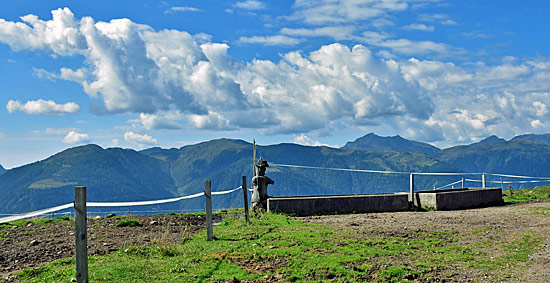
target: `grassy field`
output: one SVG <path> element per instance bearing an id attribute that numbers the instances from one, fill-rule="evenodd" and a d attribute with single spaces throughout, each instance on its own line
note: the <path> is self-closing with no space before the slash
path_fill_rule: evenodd
<path id="1" fill-rule="evenodd" d="M 528 257 L 540 248 L 541 236 L 533 231 L 514 231 L 518 236 L 509 241 L 501 237 L 475 237 L 489 234 L 504 235 L 505 231 L 485 229 L 465 230 L 460 233 L 452 233 L 448 231 L 420 231 L 405 235 L 387 235 L 365 234 L 352 227 L 345 228 L 302 222 L 285 215 L 268 213 L 251 219 L 251 223 L 247 225 L 243 219 L 233 218 L 226 219 L 214 229 L 215 241 L 206 241 L 206 231 L 182 239 L 180 244 L 173 246 L 158 241 L 149 246 L 130 246 L 115 253 L 102 256 L 90 256 L 89 261 L 90 282 L 237 282 L 242 281 L 255 282 L 311 282 L 316 281 L 351 282 L 402 282 L 446 279 L 453 278 L 459 281 L 457 269 L 466 273 L 479 274 L 488 281 L 513 280 L 517 270 L 525 268 L 529 263 Z M 60 260 L 40 268 L 25 270 L 17 275 L 17 279 L 26 282 L 69 282 L 74 276 L 75 258 Z M 505 202 L 514 202 L 550 199 L 550 187 L 539 187 L 514 192 L 505 198 Z M 548 209 L 540 209 L 532 212 L 548 216 Z"/>
<path id="2" fill-rule="evenodd" d="M 503 193 L 504 194 L 503 199 L 505 202 L 510 203 L 529 201 L 537 201 L 550 200 L 550 186 L 541 186 L 534 188 L 529 188 L 518 190 L 504 190 Z"/>
<path id="3" fill-rule="evenodd" d="M 475 242 L 465 246 L 458 243 L 461 236 L 442 231 L 433 233 L 419 232 L 412 238 L 395 236 L 365 237 L 351 229 L 338 229 L 327 226 L 301 223 L 283 215 L 267 214 L 253 220 L 248 226 L 240 219 L 228 219 L 215 228 L 216 240 L 205 242 L 205 233 L 200 233 L 191 238 L 184 238 L 180 245 L 168 246 L 158 243 L 151 246 L 132 246 L 111 255 L 89 257 L 90 282 L 218 282 L 226 280 L 240 281 L 294 281 L 377 282 L 402 282 L 427 279 L 437 276 L 452 276 L 452 271 L 445 271 L 450 265 L 485 273 L 492 271 L 513 269 L 526 260 L 529 254 L 533 253 L 540 241 L 537 235 L 526 233 L 519 239 L 513 242 L 502 242 L 497 239 Z M 29 269 L 18 274 L 17 279 L 32 282 L 69 282 L 74 275 L 75 259 L 64 259 L 37 269 Z M 496 256 L 488 254 L 495 249 L 499 251 Z M 480 230 L 468 232 L 472 234 L 487 232 Z"/>

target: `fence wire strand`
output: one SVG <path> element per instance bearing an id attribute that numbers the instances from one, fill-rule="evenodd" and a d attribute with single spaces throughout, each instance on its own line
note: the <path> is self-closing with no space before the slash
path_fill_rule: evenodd
<path id="1" fill-rule="evenodd" d="M 138 206 L 160 204 L 168 203 L 188 199 L 199 197 L 204 195 L 204 192 L 200 192 L 195 194 L 181 197 L 166 199 L 150 201 L 128 202 L 86 202 L 86 207 L 115 207 Z M 63 205 L 30 212 L 22 214 L 5 217 L 0 218 L 0 224 L 3 223 L 34 217 L 70 208 L 74 207 L 74 203 L 69 203 Z M 210 192 L 213 195 L 222 195 L 232 193 L 242 188 L 237 186 L 237 188 L 225 191 Z"/>
<path id="2" fill-rule="evenodd" d="M 355 169 L 345 168 L 338 168 L 298 165 L 271 163 L 272 166 L 307 169 L 329 170 L 336 171 L 358 172 L 365 173 L 392 174 L 399 174 L 403 175 L 407 174 L 441 176 L 479 175 L 487 175 L 499 177 L 526 179 L 536 179 L 538 180 L 524 181 L 485 181 L 488 183 L 499 183 L 503 184 L 524 183 L 533 183 L 550 182 L 550 177 L 538 177 L 515 175 L 491 173 L 465 173 L 443 172 L 406 172 L 382 170 Z M 204 195 L 204 191 L 191 195 L 167 199 L 148 201 L 126 202 L 87 202 L 87 207 L 114 207 L 137 206 L 161 204 L 199 197 Z M 73 207 L 73 203 L 62 205 L 18 215 L 14 215 L 0 218 L 0 223 L 3 223 L 42 215 Z M 212 192 L 211 195 L 222 195 L 231 193 L 243 189 L 240 187 L 225 191 Z M 455 182 L 435 189 L 441 189 L 458 183 L 462 180 Z M 464 181 L 475 182 L 482 182 L 482 180 L 464 179 Z M 252 191 L 250 187 L 248 190 Z"/>

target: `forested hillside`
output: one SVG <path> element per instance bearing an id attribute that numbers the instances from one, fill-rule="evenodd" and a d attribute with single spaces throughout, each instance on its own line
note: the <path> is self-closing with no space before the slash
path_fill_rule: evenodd
<path id="1" fill-rule="evenodd" d="M 212 180 L 212 191 L 223 191 L 241 186 L 242 176 L 246 176 L 250 188 L 253 166 L 253 145 L 242 140 L 220 139 L 172 149 L 151 148 L 139 152 L 128 149 L 112 148 L 104 149 L 96 145 L 80 146 L 65 150 L 42 161 L 9 170 L 0 176 L 0 213 L 19 213 L 73 202 L 74 186 L 80 185 L 88 187 L 88 201 L 131 201 L 154 200 L 197 193 L 204 191 L 204 180 Z M 434 147 L 412 143 L 399 137 L 389 137 L 394 142 L 382 152 L 351 147 L 345 148 L 314 147 L 291 144 L 282 144 L 257 147 L 257 156 L 265 159 L 271 164 L 266 174 L 276 182 L 269 187 L 269 194 L 275 196 L 405 192 L 409 190 L 409 172 L 455 172 L 498 173 L 533 176 L 550 177 L 550 146 L 543 143 L 520 139 L 505 141 L 493 136 L 479 143 L 440 150 Z M 428 190 L 460 180 L 461 176 L 433 176 L 415 175 L 416 190 Z M 151 211 L 156 209 L 197 210 L 204 206 L 203 197 L 164 205 L 132 208 Z M 243 207 L 243 200 L 241 192 L 214 197 L 213 204 L 215 208 Z M 331 168 L 371 170 L 399 172 L 399 174 L 385 174 L 331 170 Z M 318 168 L 297 168 L 278 165 L 298 165 Z M 420 148 L 428 149 L 433 157 L 420 152 Z M 380 137 L 374 137 L 374 141 L 380 145 Z M 481 186 L 478 182 L 467 186 Z"/>

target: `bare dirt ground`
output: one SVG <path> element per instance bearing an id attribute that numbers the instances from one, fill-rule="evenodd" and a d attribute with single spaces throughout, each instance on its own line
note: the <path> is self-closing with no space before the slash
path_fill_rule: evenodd
<path id="1" fill-rule="evenodd" d="M 399 237 L 413 238 L 420 232 L 432 232 L 447 231 L 451 237 L 458 239 L 457 245 L 470 246 L 474 243 L 495 243 L 495 247 L 486 247 L 488 260 L 498 257 L 501 252 L 497 247 L 519 240 L 526 234 L 540 236 L 540 242 L 535 253 L 529 255 L 528 262 L 522 262 L 520 266 L 507 268 L 509 270 L 478 271 L 474 269 L 465 268 L 461 265 L 451 266 L 446 270 L 434 271 L 435 276 L 432 281 L 453 282 L 483 282 L 501 281 L 540 282 L 550 282 L 550 201 L 540 202 L 520 203 L 501 206 L 476 209 L 447 211 L 410 212 L 379 213 L 327 216 L 316 216 L 300 218 L 307 222 L 346 227 L 352 227 L 364 237 L 369 238 L 374 236 L 385 235 Z M 388 261 L 398 261 L 403 259 L 395 258 Z"/>
<path id="2" fill-rule="evenodd" d="M 20 226 L 0 227 L 0 282 L 9 275 L 26 268 L 35 268 L 59 259 L 75 256 L 75 226 L 73 221 L 63 221 L 38 224 L 31 224 Z M 114 252 L 129 245 L 144 245 L 155 243 L 170 245 L 180 242 L 182 238 L 191 236 L 198 231 L 205 228 L 205 215 L 135 215 L 128 218 L 136 220 L 143 226 L 129 227 L 116 227 L 117 222 L 126 219 L 120 217 L 93 219 L 88 219 L 88 251 L 90 255 L 99 255 Z M 219 221 L 220 215 L 214 215 L 214 221 Z"/>
<path id="3" fill-rule="evenodd" d="M 486 208 L 449 211 L 375 213 L 348 215 L 318 216 L 297 218 L 306 222 L 324 224 L 354 230 L 359 236 L 366 239 L 383 236 L 388 236 L 414 239 L 418 234 L 444 231 L 449 232 L 449 236 L 458 241 L 451 244 L 467 247 L 477 243 L 488 243 L 495 244 L 495 248 L 483 246 L 489 260 L 498 257 L 502 251 L 499 247 L 518 240 L 528 233 L 541 239 L 534 253 L 530 254 L 528 260 L 510 268 L 504 272 L 500 270 L 479 271 L 479 269 L 465 268 L 463 264 L 454 264 L 442 270 L 433 270 L 432 282 L 491 282 L 495 281 L 550 282 L 550 201 L 513 204 Z M 8 275 L 25 268 L 41 266 L 58 259 L 74 256 L 74 222 L 58 222 L 25 226 L 0 228 L 0 281 Z M 122 218 L 90 219 L 88 223 L 89 251 L 90 255 L 111 253 L 132 244 L 140 245 L 154 243 L 179 243 L 184 236 L 189 236 L 204 228 L 205 216 L 184 215 L 152 216 L 130 216 L 144 225 L 140 227 L 115 227 Z M 396 257 L 386 259 L 389 265 L 406 264 L 406 259 Z M 269 282 L 279 282 L 281 278 L 274 278 Z"/>

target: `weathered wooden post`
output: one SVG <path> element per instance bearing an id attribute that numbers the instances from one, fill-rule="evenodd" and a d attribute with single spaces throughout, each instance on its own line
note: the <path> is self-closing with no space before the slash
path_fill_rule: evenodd
<path id="1" fill-rule="evenodd" d="M 75 229 L 76 251 L 76 278 L 78 283 L 84 282 L 88 283 L 88 267 L 87 244 L 87 218 L 86 195 L 86 187 L 82 186 L 76 186 L 75 189 L 75 200 L 74 204 L 75 216 Z"/>
<path id="2" fill-rule="evenodd" d="M 207 238 L 207 240 L 212 240 L 213 238 L 212 216 L 212 208 L 211 187 L 211 181 L 206 179 L 205 184 L 205 192 L 204 190 L 206 205 L 205 203 L 206 217 Z"/>
<path id="3" fill-rule="evenodd" d="M 253 176 L 254 178 L 257 174 L 257 169 L 255 165 L 256 165 L 256 142 L 254 138 L 253 143 L 253 164 L 252 162 L 253 166 Z"/>
<path id="4" fill-rule="evenodd" d="M 482 188 L 486 188 L 486 175 L 484 172 L 482 175 Z"/>
<path id="5" fill-rule="evenodd" d="M 412 173 L 410 173 L 410 201 L 409 206 L 411 209 L 414 208 L 414 174 Z"/>
<path id="6" fill-rule="evenodd" d="M 462 178 L 462 188 L 465 188 L 465 178 Z"/>
<path id="7" fill-rule="evenodd" d="M 242 176 L 242 187 L 244 199 L 244 203 L 245 215 L 246 224 L 249 224 L 249 215 L 248 202 L 247 191 L 246 176 Z"/>

